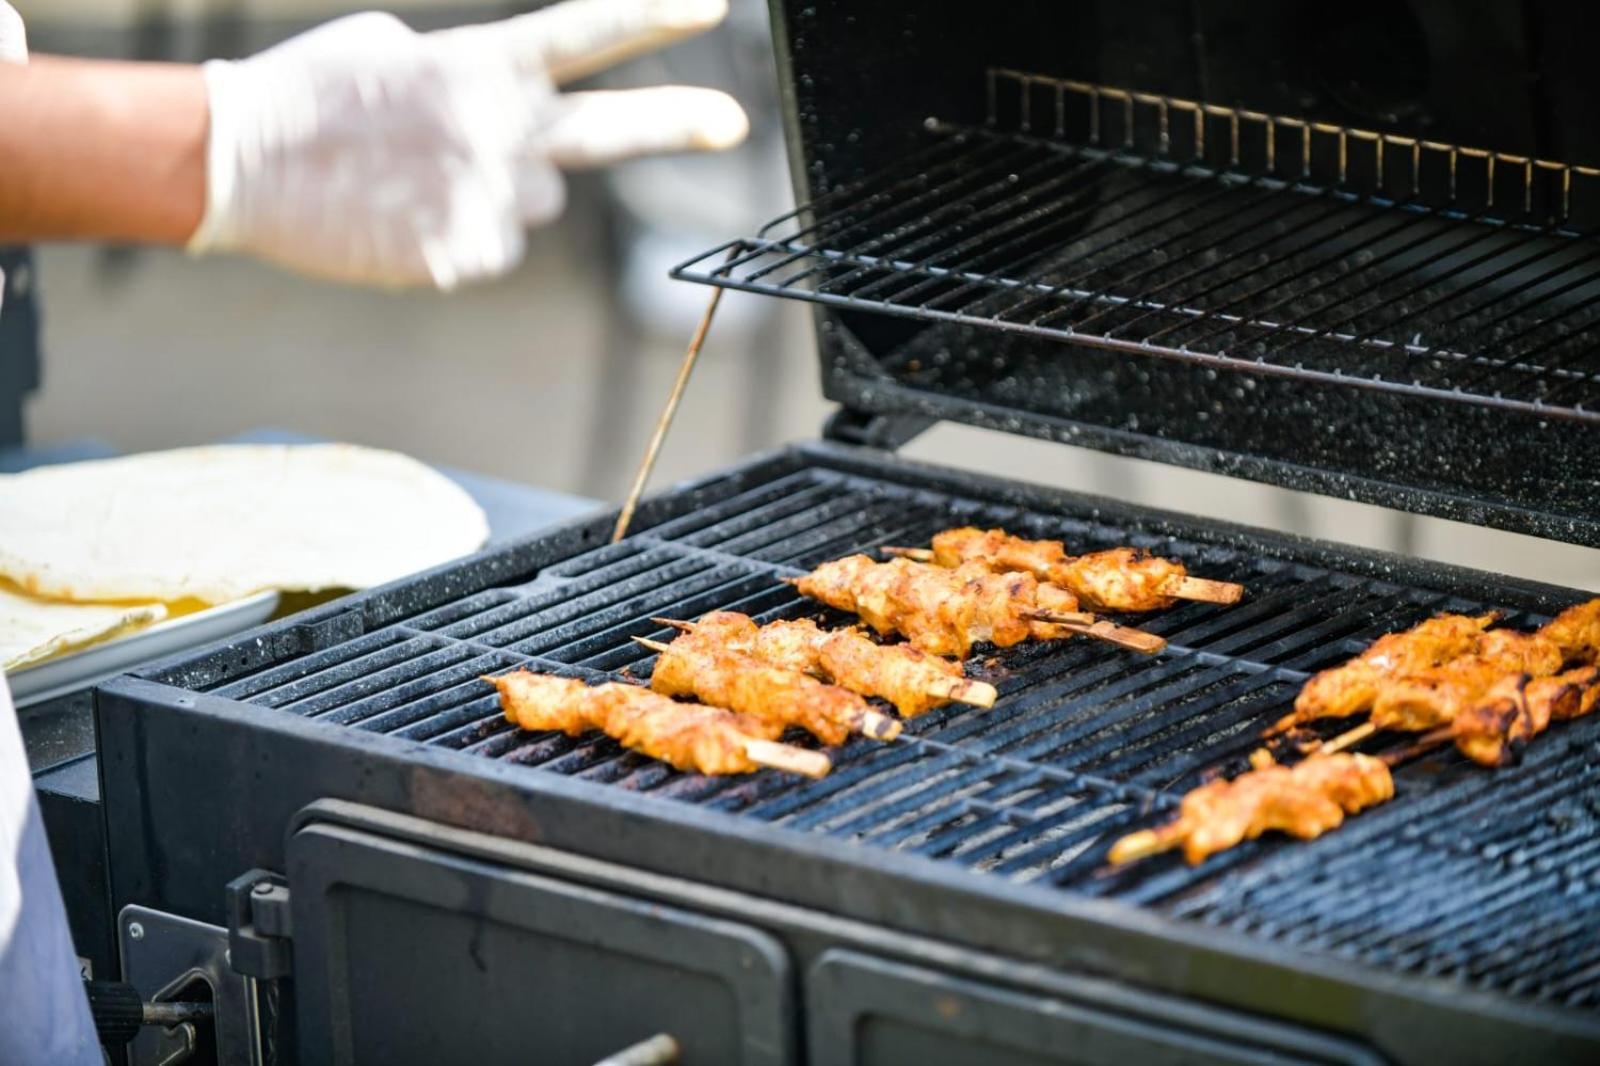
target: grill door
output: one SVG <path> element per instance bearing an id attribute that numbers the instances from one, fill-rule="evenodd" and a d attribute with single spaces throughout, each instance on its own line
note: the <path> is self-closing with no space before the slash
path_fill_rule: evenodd
<path id="1" fill-rule="evenodd" d="M 304 1062 L 403 1064 L 591 1063 L 662 1032 L 678 1040 L 684 1063 L 780 1064 L 793 1062 L 792 981 L 789 959 L 777 940 L 753 928 L 468 858 L 346 827 L 314 823 L 293 834 L 288 849 L 297 1019 Z"/>
<path id="2" fill-rule="evenodd" d="M 1022 991 L 843 950 L 828 951 L 808 974 L 806 990 L 810 1060 L 816 1065 L 889 1066 L 906 1062 L 925 1066 L 1124 1066 L 1131 1064 L 1347 1063 L 1379 1066 L 1379 1057 L 1353 1044 L 1188 1003 L 1176 1003 L 1117 985 L 1098 997 L 1090 990 L 1099 982 L 1085 982 L 1069 997 Z"/>

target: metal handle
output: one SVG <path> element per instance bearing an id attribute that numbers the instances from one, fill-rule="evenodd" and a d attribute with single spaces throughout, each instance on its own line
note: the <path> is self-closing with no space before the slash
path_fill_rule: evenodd
<path id="1" fill-rule="evenodd" d="M 103 1043 L 119 1047 L 132 1040 L 142 1026 L 172 1027 L 195 1021 L 207 1021 L 213 1017 L 213 1006 L 205 1003 L 166 1001 L 146 1002 L 139 991 L 130 984 L 114 981 L 93 980 L 85 982 L 85 989 L 98 1035 Z"/>
<path id="2" fill-rule="evenodd" d="M 597 1062 L 594 1066 L 672 1066 L 680 1061 L 681 1049 L 675 1038 L 668 1034 L 661 1033 L 623 1049 Z"/>

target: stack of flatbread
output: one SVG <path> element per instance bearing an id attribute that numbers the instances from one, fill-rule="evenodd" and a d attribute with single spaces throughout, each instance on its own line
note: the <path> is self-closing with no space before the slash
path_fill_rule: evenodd
<path id="1" fill-rule="evenodd" d="M 480 546 L 489 533 L 483 512 L 463 490 L 430 468 L 396 453 L 345 445 L 234 445 L 184 449 L 111 460 L 69 464 L 0 477 L 0 669 L 13 670 L 159 621 L 172 611 L 219 604 L 267 590 L 310 592 L 371 587 L 464 554 Z"/>

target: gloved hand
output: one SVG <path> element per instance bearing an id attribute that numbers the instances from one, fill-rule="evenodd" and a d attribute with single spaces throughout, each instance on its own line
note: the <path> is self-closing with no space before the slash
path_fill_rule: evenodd
<path id="1" fill-rule="evenodd" d="M 387 285 L 432 284 L 445 289 L 510 270 L 524 256 L 525 228 L 555 218 L 565 201 L 560 168 L 590 167 L 646 153 L 727 148 L 742 141 L 749 124 L 733 99 L 713 90 L 680 87 L 558 94 L 553 86 L 713 26 L 726 15 L 726 0 L 570 0 L 506 21 L 418 35 L 388 14 L 366 13 L 335 20 L 241 62 L 214 61 L 204 66 L 210 105 L 206 208 L 188 247 L 195 253 L 226 250 L 250 253 L 312 275 Z"/>

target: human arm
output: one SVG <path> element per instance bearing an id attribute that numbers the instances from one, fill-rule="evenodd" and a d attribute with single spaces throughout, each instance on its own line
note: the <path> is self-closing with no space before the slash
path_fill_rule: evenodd
<path id="1" fill-rule="evenodd" d="M 3 70 L 0 101 L 14 115 L 13 101 L 30 113 L 0 140 L 0 159 L 15 140 L 32 162 L 0 177 L 0 238 L 89 237 L 186 244 L 194 252 L 242 251 L 316 276 L 393 286 L 430 283 L 442 288 L 504 272 L 522 259 L 525 228 L 553 219 L 564 203 L 561 168 L 601 165 L 645 153 L 730 147 L 744 137 L 747 120 L 732 99 L 710 90 L 665 86 L 622 93 L 557 93 L 555 85 L 714 25 L 726 12 L 726 0 L 573 0 L 501 22 L 418 35 L 391 16 L 371 13 L 340 18 L 246 60 L 193 68 L 42 60 L 38 71 Z"/>
<path id="2" fill-rule="evenodd" d="M 205 206 L 205 149 L 208 111 L 204 80 L 199 67 L 175 64 L 111 62 L 37 56 L 28 64 L 0 63 L 0 96 L 7 117 L 0 129 L 0 243 L 20 243 L 46 239 L 87 238 L 182 245 L 195 230 Z"/>

